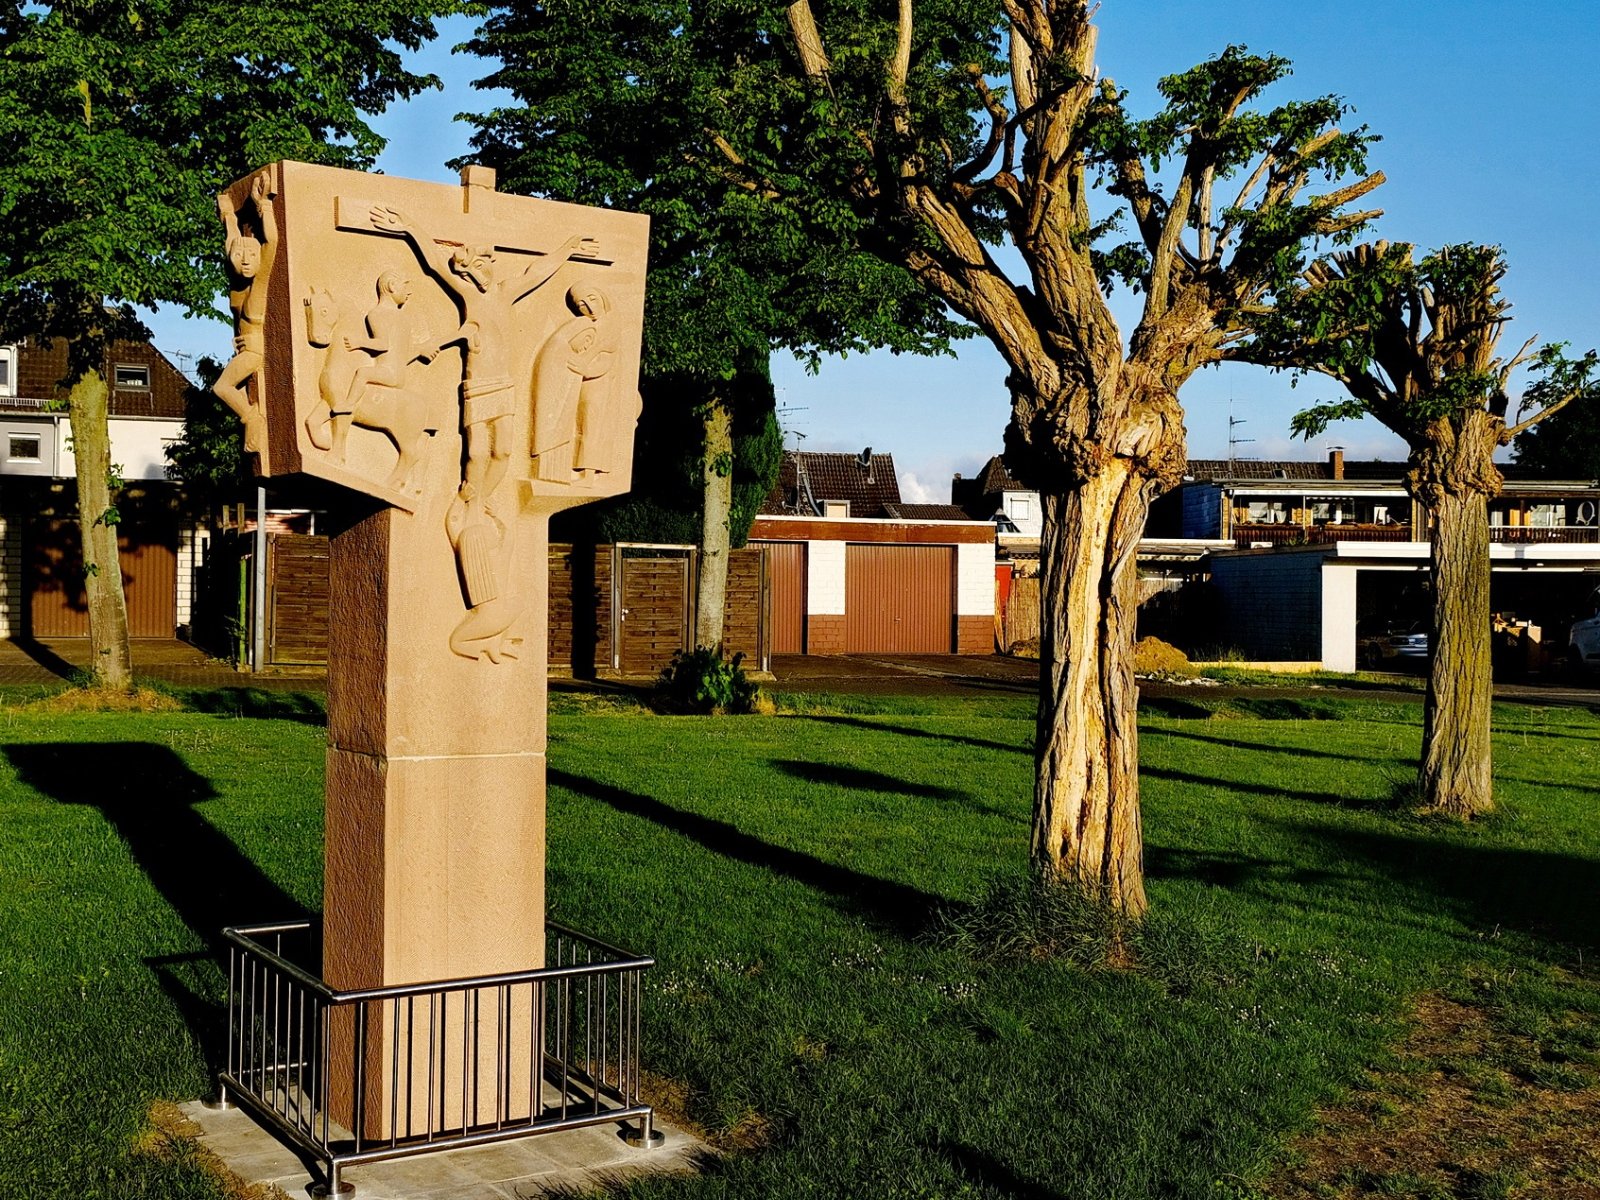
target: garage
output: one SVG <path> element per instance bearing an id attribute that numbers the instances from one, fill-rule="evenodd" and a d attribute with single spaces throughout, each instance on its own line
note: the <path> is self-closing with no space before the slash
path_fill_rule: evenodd
<path id="1" fill-rule="evenodd" d="M 804 635 L 806 612 L 806 586 L 807 574 L 806 545 L 802 542 L 762 542 L 766 553 L 771 584 L 772 654 L 799 654 L 804 652 Z"/>
<path id="2" fill-rule="evenodd" d="M 177 569 L 178 517 L 165 496 L 126 495 L 119 504 L 118 543 L 131 638 L 172 638 L 177 625 Z M 24 551 L 29 592 L 29 632 L 34 638 L 87 637 L 89 633 L 79 532 L 75 518 L 41 513 L 29 524 Z"/>
<path id="3" fill-rule="evenodd" d="M 845 653 L 951 653 L 954 645 L 956 552 L 954 545 L 849 544 L 845 551 Z"/>

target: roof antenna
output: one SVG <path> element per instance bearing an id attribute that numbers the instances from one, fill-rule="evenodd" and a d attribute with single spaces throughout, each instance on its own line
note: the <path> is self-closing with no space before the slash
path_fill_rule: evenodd
<path id="1" fill-rule="evenodd" d="M 866 483 L 870 485 L 874 484 L 872 469 L 873 464 L 872 453 L 872 449 L 869 445 L 861 453 L 858 459 L 858 463 L 867 473 Z"/>

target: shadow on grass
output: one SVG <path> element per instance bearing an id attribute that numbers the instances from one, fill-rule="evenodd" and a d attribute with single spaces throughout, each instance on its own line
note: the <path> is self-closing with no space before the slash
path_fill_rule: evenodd
<path id="1" fill-rule="evenodd" d="M 1030 746 L 1010 744 L 958 734 L 938 733 L 926 730 L 856 717 L 836 715 L 806 715 L 794 719 L 838 725 L 879 733 L 885 733 L 906 737 L 938 740 L 983 749 L 990 749 L 1004 752 L 1032 754 Z"/>
<path id="2" fill-rule="evenodd" d="M 1229 779 L 1197 774 L 1144 764 L 1140 768 L 1141 777 L 1241 793 L 1300 800 L 1321 804 L 1330 804 L 1345 808 L 1376 810 L 1392 810 L 1395 806 L 1393 800 L 1387 795 L 1380 796 L 1304 791 L 1284 786 Z"/>
<path id="3" fill-rule="evenodd" d="M 1410 836 L 1314 824 L 1284 822 L 1283 826 L 1300 835 L 1318 857 L 1336 855 L 1370 864 L 1389 879 L 1444 900 L 1465 920 L 1483 931 L 1515 930 L 1557 949 L 1600 947 L 1600 860 L 1548 851 L 1466 844 L 1451 837 Z M 1475 828 L 1455 837 L 1482 837 Z"/>
<path id="4" fill-rule="evenodd" d="M 774 759 L 771 764 L 785 774 L 808 783 L 842 787 L 850 790 L 867 791 L 883 794 L 933 798 L 965 802 L 971 798 L 964 790 L 938 785 L 917 784 L 874 770 L 829 763 Z"/>
<path id="5" fill-rule="evenodd" d="M 1063 1193 L 1046 1188 L 1019 1175 L 1014 1169 L 987 1152 L 966 1144 L 939 1143 L 929 1146 L 930 1150 L 950 1163 L 954 1169 L 971 1183 L 986 1191 L 995 1190 L 1014 1200 L 1061 1200 Z"/>
<path id="6" fill-rule="evenodd" d="M 184 690 L 179 693 L 185 707 L 191 711 L 222 716 L 285 720 L 320 726 L 326 722 L 325 702 L 322 697 L 307 693 L 270 691 L 246 687 L 223 687 L 225 688 Z"/>
<path id="7" fill-rule="evenodd" d="M 904 937 L 911 938 L 926 930 L 935 911 L 947 904 L 943 898 L 911 886 L 867 875 L 794 849 L 772 845 L 723 821 L 678 809 L 654 798 L 552 767 L 548 774 L 548 783 L 601 802 L 622 813 L 648 820 L 729 859 L 762 868 L 829 895 L 843 908 Z"/>
<path id="8" fill-rule="evenodd" d="M 1215 745 L 1230 750 L 1250 750 L 1295 756 L 1358 762 L 1368 764 L 1375 760 L 1371 754 L 1337 752 L 1311 748 L 1301 745 L 1276 744 L 1242 739 L 1221 734 L 1209 735 L 1183 729 L 1161 728 L 1141 730 L 1141 738 L 1172 737 Z M 1403 761 L 1396 757 L 1395 762 Z"/>
<path id="9" fill-rule="evenodd" d="M 305 918 L 310 913 L 261 871 L 238 847 L 191 806 L 215 798 L 214 787 L 166 745 L 141 742 L 9 744 L 0 747 L 21 782 L 58 802 L 97 808 L 126 845 L 134 861 L 180 919 L 209 949 L 197 953 L 145 957 L 145 961 L 214 1065 L 222 1048 L 224 1014 L 210 985 L 222 943 L 221 925 Z"/>

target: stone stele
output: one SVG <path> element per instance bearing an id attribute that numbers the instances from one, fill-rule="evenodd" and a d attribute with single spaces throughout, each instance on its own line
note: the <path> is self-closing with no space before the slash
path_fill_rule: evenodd
<path id="1" fill-rule="evenodd" d="M 492 170 L 466 167 L 460 188 L 282 161 L 238 181 L 220 196 L 238 337 L 215 392 L 241 417 L 261 475 L 313 477 L 336 486 L 331 542 L 323 978 L 335 988 L 357 988 L 523 970 L 544 965 L 547 524 L 550 513 L 629 489 L 649 222 L 645 216 L 496 193 Z"/>

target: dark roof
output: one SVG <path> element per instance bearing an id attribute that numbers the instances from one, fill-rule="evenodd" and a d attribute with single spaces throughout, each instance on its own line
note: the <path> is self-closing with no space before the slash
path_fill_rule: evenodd
<path id="1" fill-rule="evenodd" d="M 970 520 L 989 520 L 1000 508 L 1000 498 L 1005 491 L 1033 491 L 1011 476 L 1000 456 L 992 456 L 976 477 L 967 480 L 957 476 L 952 480 L 951 497 L 953 504 L 961 508 Z"/>
<path id="2" fill-rule="evenodd" d="M 112 388 L 109 400 L 110 416 L 150 416 L 183 419 L 189 382 L 161 352 L 147 342 L 117 340 L 111 344 L 105 369 L 108 382 L 114 381 L 116 367 L 126 365 L 147 367 L 149 386 L 144 388 Z M 29 340 L 19 344 L 15 397 L 0 400 L 0 407 L 18 410 L 38 411 L 66 399 L 62 381 L 68 371 L 68 343 L 57 338 L 47 348 Z"/>
<path id="3" fill-rule="evenodd" d="M 1330 482 L 1335 480 L 1332 464 L 1325 460 L 1191 460 L 1187 463 L 1185 475 L 1195 480 Z M 1345 482 L 1400 482 L 1408 468 L 1406 462 L 1383 460 L 1344 460 L 1342 478 Z"/>
<path id="4" fill-rule="evenodd" d="M 891 454 L 871 454 L 866 464 L 860 454 L 817 452 L 785 451 L 776 486 L 763 504 L 761 512 L 768 515 L 821 515 L 820 505 L 825 501 L 849 501 L 851 517 L 881 518 L 888 515 L 887 505 L 899 505 L 901 498 Z"/>
<path id="5" fill-rule="evenodd" d="M 963 521 L 971 519 L 963 508 L 953 504 L 915 503 L 885 504 L 887 515 L 894 518 L 912 520 L 941 520 Z"/>

